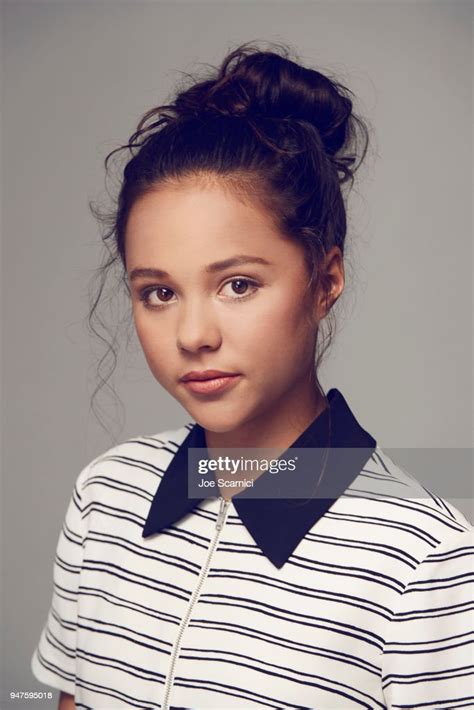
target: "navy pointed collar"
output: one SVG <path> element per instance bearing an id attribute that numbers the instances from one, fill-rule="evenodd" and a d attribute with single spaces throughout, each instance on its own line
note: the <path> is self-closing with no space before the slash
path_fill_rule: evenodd
<path id="1" fill-rule="evenodd" d="M 331 456 L 328 461 L 327 474 L 330 478 L 330 496 L 319 495 L 296 507 L 294 499 L 268 498 L 245 498 L 246 490 L 232 497 L 232 502 L 242 522 L 262 552 L 277 568 L 281 568 L 313 525 L 320 519 L 357 476 L 376 448 L 376 440 L 361 427 L 340 391 L 334 388 L 326 394 L 330 406 L 321 412 L 290 447 L 325 447 L 350 449 L 350 456 L 344 457 L 344 463 L 331 470 Z M 194 509 L 205 497 L 198 499 L 188 497 L 188 448 L 206 448 L 205 430 L 196 423 L 181 444 L 161 480 L 153 500 L 141 536 L 147 537 L 175 524 Z M 268 477 L 269 473 L 263 473 L 258 480 Z"/>

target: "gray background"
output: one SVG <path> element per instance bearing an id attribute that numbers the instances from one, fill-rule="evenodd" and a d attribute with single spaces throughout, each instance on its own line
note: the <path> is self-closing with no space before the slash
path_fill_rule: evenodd
<path id="1" fill-rule="evenodd" d="M 165 100 L 183 71 L 194 71 L 197 62 L 217 63 L 234 44 L 255 39 L 283 41 L 292 45 L 305 63 L 335 72 L 360 98 L 359 108 L 373 124 L 372 149 L 350 203 L 346 292 L 338 304 L 339 333 L 321 373 L 324 387 L 336 386 L 343 392 L 358 419 L 383 447 L 400 448 L 400 461 L 412 448 L 472 448 L 472 112 L 472 3 L 457 1 L 301 1 L 163 2 L 80 0 L 58 2 L 16 0 L 1 3 L 2 44 L 3 392 L 3 573 L 3 708 L 54 708 L 57 701 L 7 701 L 10 690 L 49 690 L 35 681 L 28 666 L 50 603 L 55 545 L 75 478 L 85 464 L 112 444 L 88 410 L 95 375 L 92 345 L 82 322 L 87 312 L 87 284 L 100 253 L 98 229 L 88 211 L 87 202 L 103 191 L 102 161 L 108 151 L 126 139 L 145 110 Z M 190 416 L 153 380 L 136 340 L 121 354 L 114 385 L 126 408 L 123 428 L 114 432 L 120 438 L 181 426 Z M 471 517 L 468 499 L 455 499 L 460 509 Z M 445 476 L 460 476 L 450 467 Z"/>

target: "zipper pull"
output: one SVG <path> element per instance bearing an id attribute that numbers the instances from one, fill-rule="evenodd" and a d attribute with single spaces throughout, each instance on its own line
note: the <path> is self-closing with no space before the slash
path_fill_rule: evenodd
<path id="1" fill-rule="evenodd" d="M 220 506 L 218 515 L 216 523 L 216 528 L 219 532 L 222 529 L 224 521 L 225 513 L 225 511 L 230 501 L 226 501 L 223 497 L 220 497 Z"/>

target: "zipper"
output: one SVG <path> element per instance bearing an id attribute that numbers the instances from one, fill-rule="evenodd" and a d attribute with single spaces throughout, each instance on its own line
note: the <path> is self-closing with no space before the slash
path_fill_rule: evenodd
<path id="1" fill-rule="evenodd" d="M 201 570 L 196 587 L 191 598 L 187 612 L 181 623 L 171 660 L 170 667 L 165 687 L 165 692 L 162 710 L 170 710 L 169 702 L 174 678 L 175 668 L 181 645 L 182 639 L 201 589 L 209 570 L 211 559 L 216 547 L 222 529 L 224 525 L 228 508 L 231 500 L 226 500 L 220 495 L 220 505 L 215 527 L 215 533 L 210 545 L 207 558 Z"/>

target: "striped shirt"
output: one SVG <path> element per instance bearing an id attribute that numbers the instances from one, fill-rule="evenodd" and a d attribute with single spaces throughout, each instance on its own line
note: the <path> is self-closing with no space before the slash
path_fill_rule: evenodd
<path id="1" fill-rule="evenodd" d="M 332 420 L 330 446 L 360 448 L 363 455 L 335 473 L 341 494 L 333 500 L 315 499 L 295 510 L 294 501 L 246 499 L 244 491 L 226 502 L 222 497 L 187 498 L 187 449 L 205 445 L 204 430 L 195 422 L 159 434 L 134 436 L 91 461 L 77 476 L 58 541 L 53 573 L 54 584 L 50 609 L 30 666 L 37 680 L 75 696 L 76 707 L 110 710 L 117 708 L 164 709 L 301 708 L 323 710 L 331 708 L 425 708 L 431 710 L 474 707 L 473 666 L 473 526 L 458 509 L 423 486 L 390 459 L 358 422 L 342 394 L 336 388 L 328 392 L 329 406 L 291 446 L 324 446 L 329 415 Z"/>

